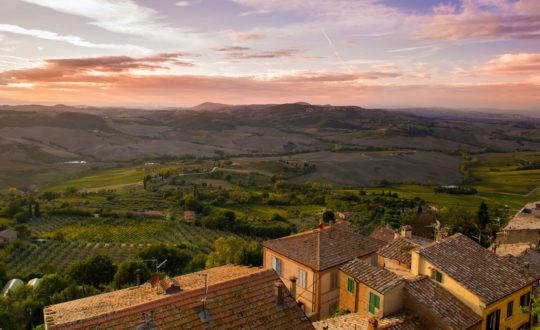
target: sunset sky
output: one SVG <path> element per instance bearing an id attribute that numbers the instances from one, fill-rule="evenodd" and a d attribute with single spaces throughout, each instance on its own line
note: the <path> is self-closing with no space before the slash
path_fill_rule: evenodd
<path id="1" fill-rule="evenodd" d="M 540 113 L 540 0 L 182 0 L 0 0 L 0 103 L 19 104 L 27 103 L 156 107 L 163 106 L 189 106 L 208 101 L 234 104 L 295 102 L 302 101 L 319 104 L 354 105 L 369 107 L 432 107 L 516 109 L 525 112 Z"/>

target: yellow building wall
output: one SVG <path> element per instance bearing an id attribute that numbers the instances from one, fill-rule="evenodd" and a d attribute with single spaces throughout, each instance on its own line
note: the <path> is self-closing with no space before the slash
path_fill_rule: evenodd
<path id="1" fill-rule="evenodd" d="M 317 313 L 318 307 L 316 299 L 317 283 L 317 275 L 313 270 L 282 255 L 263 247 L 263 268 L 268 269 L 272 269 L 272 255 L 280 259 L 282 263 L 282 270 L 281 279 L 290 291 L 291 285 L 290 277 L 294 276 L 298 278 L 300 269 L 306 271 L 307 275 L 307 282 L 305 290 L 299 286 L 299 280 L 296 281 L 296 300 L 303 303 L 305 312 L 309 316 L 314 313 Z"/>
<path id="2" fill-rule="evenodd" d="M 340 271 L 340 278 L 339 301 L 339 305 L 341 309 L 347 310 L 353 313 L 358 312 L 356 302 L 357 304 L 358 283 L 355 282 L 354 294 L 347 291 L 348 287 L 348 280 L 350 277 L 345 273 Z"/>
<path id="3" fill-rule="evenodd" d="M 518 291 L 513 294 L 502 299 L 488 306 L 485 310 L 483 314 L 483 319 L 482 328 L 485 329 L 486 328 L 487 316 L 494 311 L 500 308 L 500 326 L 502 330 L 508 328 L 512 329 L 516 329 L 520 326 L 529 321 L 529 313 L 523 313 L 519 305 L 520 301 L 520 298 L 522 295 L 532 291 L 532 284 Z M 507 306 L 510 301 L 514 301 L 513 315 L 507 318 L 506 316 L 507 312 Z M 526 308 L 529 309 L 530 305 Z"/>

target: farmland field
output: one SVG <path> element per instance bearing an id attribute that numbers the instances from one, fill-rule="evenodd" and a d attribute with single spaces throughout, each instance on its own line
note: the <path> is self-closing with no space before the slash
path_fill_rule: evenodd
<path id="1" fill-rule="evenodd" d="M 18 275 L 34 273 L 38 273 L 43 266 L 52 267 L 53 270 L 61 273 L 67 270 L 72 264 L 96 254 L 104 254 L 109 255 L 114 262 L 122 262 L 134 255 L 143 247 L 148 244 L 104 243 L 95 243 L 76 241 L 63 241 L 52 240 L 42 243 L 24 243 L 18 246 L 5 257 L 4 261 L 9 270 L 9 274 Z"/>

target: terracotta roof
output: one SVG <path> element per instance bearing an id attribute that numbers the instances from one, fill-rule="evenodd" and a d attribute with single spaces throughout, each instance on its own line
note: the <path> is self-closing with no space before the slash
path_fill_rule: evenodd
<path id="1" fill-rule="evenodd" d="M 528 250 L 532 248 L 532 244 L 530 243 L 516 243 L 504 244 L 500 244 L 494 243 L 490 248 L 490 250 L 495 252 L 497 255 L 501 256 L 505 256 L 509 255 L 514 256 L 518 256 Z"/>
<path id="2" fill-rule="evenodd" d="M 181 291 L 169 294 L 157 293 L 148 283 L 141 286 L 117 291 L 46 307 L 44 311 L 47 329 L 80 329 L 85 328 L 132 329 L 145 324 L 154 326 L 159 329 L 228 329 L 251 328 L 294 329 L 313 329 L 312 324 L 283 285 L 284 305 L 276 305 L 275 282 L 281 283 L 277 274 L 272 270 L 265 270 L 236 266 L 221 266 L 201 272 L 175 277 L 181 288 Z M 205 279 L 204 273 L 208 275 L 208 291 L 206 308 L 202 310 L 202 303 L 205 293 L 204 283 Z"/>
<path id="3" fill-rule="evenodd" d="M 405 287 L 407 297 L 413 299 L 420 304 L 436 319 L 448 326 L 449 329 L 467 329 L 481 322 L 483 318 L 476 313 L 440 285 L 426 277 L 421 278 L 407 283 Z"/>
<path id="4" fill-rule="evenodd" d="M 17 231 L 10 229 L 6 229 L 8 230 L 0 231 L 0 238 L 8 240 L 13 240 L 17 239 Z"/>
<path id="5" fill-rule="evenodd" d="M 515 214 L 504 229 L 505 230 L 517 230 L 536 229 L 540 229 L 540 201 L 527 204 L 519 212 Z"/>
<path id="6" fill-rule="evenodd" d="M 428 244 L 432 241 L 426 240 L 420 240 L 414 237 L 407 238 L 403 237 L 399 237 L 389 244 L 377 251 L 377 254 L 385 258 L 396 260 L 402 263 L 406 264 L 410 266 L 411 262 L 411 250 L 422 245 Z"/>
<path id="7" fill-rule="evenodd" d="M 352 313 L 345 315 L 327 319 L 313 323 L 315 329 L 320 330 L 326 329 L 331 330 L 363 330 L 368 329 L 368 325 L 369 319 L 374 317 L 368 314 Z M 379 320 L 378 327 L 379 330 L 418 330 L 425 329 L 416 317 L 403 313 L 385 317 Z"/>
<path id="8" fill-rule="evenodd" d="M 392 272 L 382 268 L 378 268 L 361 259 L 354 259 L 339 269 L 360 282 L 381 293 L 384 294 L 389 290 L 404 281 L 403 279 Z"/>
<path id="9" fill-rule="evenodd" d="M 377 227 L 369 236 L 369 237 L 373 238 L 389 243 L 393 242 L 396 237 L 396 235 L 400 235 L 390 228 L 380 226 L 382 227 Z"/>
<path id="10" fill-rule="evenodd" d="M 533 276 L 526 276 L 521 272 L 515 269 L 513 263 L 489 251 L 462 234 L 455 235 L 416 249 L 421 256 L 428 260 L 436 267 L 479 297 L 484 303 L 489 304 L 498 300 L 530 284 L 537 279 Z"/>
<path id="11" fill-rule="evenodd" d="M 540 250 L 529 249 L 525 251 L 521 254 L 515 258 L 518 263 L 518 270 L 523 270 L 523 266 L 527 263 L 529 266 L 529 271 L 536 276 L 540 278 Z"/>
<path id="12" fill-rule="evenodd" d="M 324 270 L 347 262 L 355 258 L 367 255 L 376 252 L 380 247 L 384 246 L 384 242 L 361 235 L 349 222 L 338 222 L 333 225 L 293 235 L 278 239 L 263 242 L 263 246 L 283 255 L 315 270 Z"/>

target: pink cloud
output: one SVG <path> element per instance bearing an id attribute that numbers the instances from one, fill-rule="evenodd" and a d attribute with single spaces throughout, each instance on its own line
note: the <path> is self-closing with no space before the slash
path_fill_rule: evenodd
<path id="1" fill-rule="evenodd" d="M 425 23 L 421 26 L 415 37 L 420 39 L 451 40 L 459 40 L 489 37 L 496 38 L 512 38 L 521 39 L 540 38 L 540 6 L 537 0 L 519 0 L 515 2 L 503 0 L 462 0 L 460 11 L 452 5 L 439 5 L 433 8 L 434 15 L 427 18 Z"/>

